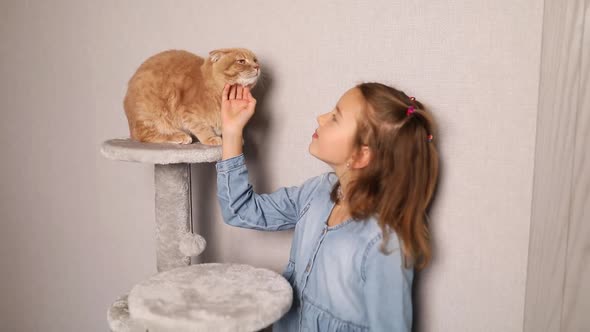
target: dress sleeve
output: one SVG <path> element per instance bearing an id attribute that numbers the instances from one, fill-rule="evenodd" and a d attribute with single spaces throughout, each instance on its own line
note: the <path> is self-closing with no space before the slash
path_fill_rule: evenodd
<path id="1" fill-rule="evenodd" d="M 249 180 L 244 154 L 243 153 L 237 156 L 216 162 L 217 178 L 217 196 L 223 218 L 225 223 L 237 227 L 268 231 L 279 231 L 294 228 L 299 218 L 302 207 L 324 178 L 325 173 L 309 179 L 299 186 L 283 187 L 271 193 L 258 194 L 254 192 Z"/>
<path id="2" fill-rule="evenodd" d="M 361 272 L 363 283 L 364 298 L 368 316 L 369 331 L 381 331 L 410 332 L 412 327 L 412 291 L 413 269 L 403 269 L 399 246 L 387 247 L 389 255 L 385 255 L 379 250 L 383 235 L 379 235 L 371 240 L 365 251 Z M 391 237 L 389 243 L 394 241 Z"/>

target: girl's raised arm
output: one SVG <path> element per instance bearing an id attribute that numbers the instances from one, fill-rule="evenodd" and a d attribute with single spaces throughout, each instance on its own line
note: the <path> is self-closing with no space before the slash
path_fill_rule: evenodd
<path id="1" fill-rule="evenodd" d="M 248 172 L 243 153 L 237 156 L 217 162 L 216 166 L 217 172 L 217 195 L 224 221 L 227 224 L 238 227 L 268 231 L 276 231 L 294 228 L 302 213 L 302 208 L 309 201 L 310 197 L 324 178 L 327 173 L 308 179 L 300 186 L 282 187 L 269 194 L 258 194 L 254 192 L 252 186 L 249 182 Z"/>

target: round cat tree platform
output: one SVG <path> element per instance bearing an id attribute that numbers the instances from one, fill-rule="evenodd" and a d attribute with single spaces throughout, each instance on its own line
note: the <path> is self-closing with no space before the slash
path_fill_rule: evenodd
<path id="1" fill-rule="evenodd" d="M 112 332 L 222 331 L 256 331 L 272 324 L 288 311 L 292 302 L 292 288 L 283 276 L 273 271 L 241 264 L 213 263 L 190 265 L 190 257 L 199 255 L 206 247 L 205 239 L 192 231 L 191 163 L 217 162 L 222 156 L 221 146 L 212 146 L 195 143 L 186 145 L 167 143 L 142 143 L 126 138 L 106 140 L 102 145 L 101 152 L 107 159 L 154 164 L 156 233 L 156 261 L 157 273 L 147 280 L 134 286 L 130 292 L 119 297 L 108 310 L 107 317 Z"/>

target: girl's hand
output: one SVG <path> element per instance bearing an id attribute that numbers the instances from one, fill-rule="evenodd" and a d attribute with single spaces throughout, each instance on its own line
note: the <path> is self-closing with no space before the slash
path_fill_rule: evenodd
<path id="1" fill-rule="evenodd" d="M 255 109 L 256 101 L 253 97 L 248 87 L 244 87 L 240 85 L 233 85 L 225 84 L 222 96 L 221 108 L 222 128 L 222 133 L 231 134 L 242 134 L 243 129 L 254 113 Z"/>

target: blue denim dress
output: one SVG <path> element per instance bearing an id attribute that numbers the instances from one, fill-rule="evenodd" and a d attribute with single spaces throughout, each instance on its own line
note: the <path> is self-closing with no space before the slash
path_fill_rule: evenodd
<path id="1" fill-rule="evenodd" d="M 378 251 L 383 236 L 374 216 L 365 220 L 350 219 L 334 226 L 327 226 L 327 220 L 334 205 L 330 198 L 330 192 L 337 179 L 336 173 L 327 172 L 309 179 L 299 186 L 284 187 L 268 194 L 258 194 L 254 192 L 249 180 L 244 153 L 216 163 L 217 177 L 217 194 L 224 222 L 232 226 L 265 231 L 278 231 L 295 228 L 288 264 L 282 274 L 293 287 L 293 303 L 289 311 L 273 325 L 273 332 L 310 331 L 334 332 L 353 331 L 410 331 L 412 323 L 412 286 L 414 270 L 404 268 L 398 237 L 392 232 L 387 247 L 389 256 Z"/>

